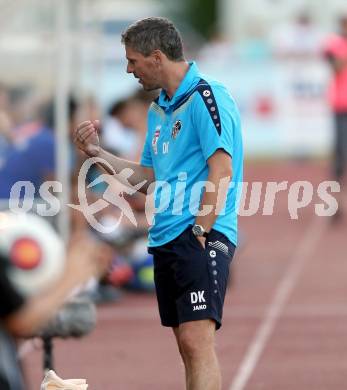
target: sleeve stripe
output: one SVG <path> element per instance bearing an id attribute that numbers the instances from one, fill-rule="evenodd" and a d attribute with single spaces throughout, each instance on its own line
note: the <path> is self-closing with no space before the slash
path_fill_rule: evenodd
<path id="1" fill-rule="evenodd" d="M 198 84 L 196 88 L 202 98 L 214 124 L 217 132 L 220 137 L 222 130 L 222 125 L 220 116 L 217 103 L 215 98 L 211 87 L 205 80 L 201 79 Z"/>

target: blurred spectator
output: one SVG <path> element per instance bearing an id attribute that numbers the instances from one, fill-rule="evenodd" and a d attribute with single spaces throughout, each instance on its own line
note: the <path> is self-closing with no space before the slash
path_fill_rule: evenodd
<path id="1" fill-rule="evenodd" d="M 116 181 L 107 182 L 99 178 L 102 174 L 97 165 L 93 165 L 87 172 L 87 183 L 92 185 L 86 192 L 88 204 L 96 203 L 101 195 L 104 199 L 106 191 L 122 195 L 131 206 L 132 210 L 136 215 L 137 226 L 135 228 L 130 220 L 123 215 L 118 207 L 108 202 L 108 206 L 96 213 L 95 217 L 104 226 L 117 226 L 111 233 L 103 234 L 93 231 L 103 240 L 108 242 L 113 248 L 114 254 L 110 273 L 104 277 L 93 293 L 92 298 L 98 303 L 106 303 L 119 300 L 120 296 L 119 287 L 127 287 L 139 290 L 153 291 L 152 257 L 147 254 L 146 238 L 148 223 L 144 212 L 145 198 L 140 195 L 128 196 L 123 185 Z M 140 158 L 142 147 L 147 132 L 147 109 L 157 95 L 140 90 L 129 97 L 116 102 L 111 107 L 101 130 L 101 140 L 108 150 L 125 158 Z M 93 99 L 89 98 L 81 104 L 78 114 L 79 120 L 83 121 L 86 117 L 99 118 L 98 107 Z M 90 229 L 83 214 L 72 208 L 71 213 L 72 230 L 85 231 Z M 79 154 L 72 185 L 71 200 L 73 204 L 79 204 L 78 193 L 78 176 L 79 168 L 86 158 L 85 154 Z"/>
<path id="2" fill-rule="evenodd" d="M 109 132 L 110 137 L 102 140 L 113 150 L 117 150 L 119 156 L 126 159 L 140 161 L 141 154 L 147 131 L 147 115 L 148 109 L 153 100 L 158 96 L 157 91 L 149 92 L 142 90 L 138 90 L 131 96 L 114 104 L 109 112 L 112 116 L 111 121 L 115 120 L 116 127 L 112 128 L 111 126 L 105 129 L 105 135 Z M 145 199 L 141 194 L 137 193 L 131 196 L 126 196 L 126 198 L 132 206 L 132 209 L 141 213 L 136 217 L 141 227 L 147 226 L 147 221 L 144 214 Z M 110 142 L 112 138 L 114 147 L 110 147 Z"/>
<path id="3" fill-rule="evenodd" d="M 107 184 L 111 186 L 114 194 L 122 192 L 125 200 L 129 203 L 137 221 L 136 227 L 126 218 L 122 218 L 116 229 L 111 234 L 106 234 L 102 237 L 114 247 L 115 253 L 112 270 L 104 282 L 110 282 L 115 286 L 129 288 L 142 291 L 153 291 L 154 287 L 153 280 L 153 263 L 152 256 L 147 254 L 147 242 L 146 237 L 148 226 L 145 210 L 145 197 L 138 193 L 130 196 L 123 192 L 125 187 L 117 181 Z M 102 142 L 106 149 L 124 158 L 139 161 L 147 130 L 147 113 L 149 105 L 157 96 L 156 92 L 151 93 L 140 90 L 129 97 L 115 102 L 111 107 L 102 128 Z M 116 225 L 121 217 L 119 208 L 109 205 L 99 216 L 104 225 Z M 94 169 L 88 176 L 89 182 L 100 176 L 100 170 Z M 102 287 L 98 292 L 103 301 L 108 300 L 107 296 L 103 297 L 104 293 Z M 106 188 L 98 188 L 103 195 Z"/>
<path id="4" fill-rule="evenodd" d="M 53 180 L 55 175 L 55 140 L 53 128 L 54 124 L 53 112 L 53 108 L 51 105 L 43 112 L 41 121 L 37 122 L 37 126 L 32 125 L 32 129 L 36 128 L 34 134 L 22 136 L 21 142 L 17 141 L 14 145 L 7 150 L 2 166 L 0 166 L 0 199 L 9 199 L 12 186 L 19 181 L 29 181 L 34 185 L 35 189 L 34 197 L 38 197 L 38 191 L 41 184 L 47 180 Z M 72 99 L 69 100 L 69 115 L 71 132 L 74 127 L 75 121 L 75 115 L 77 108 L 76 102 Z"/>
<path id="5" fill-rule="evenodd" d="M 103 142 L 106 148 L 125 158 L 139 160 L 142 150 L 142 146 L 146 135 L 147 127 L 147 110 L 151 103 L 157 96 L 157 92 L 151 93 L 145 91 L 139 90 L 129 97 L 114 103 L 110 108 L 108 117 L 105 121 L 103 128 Z"/>
<path id="6" fill-rule="evenodd" d="M 122 157 L 132 155 L 137 143 L 136 135 L 133 129 L 126 129 L 124 125 L 121 122 L 119 116 L 122 112 L 122 111 L 127 109 L 128 99 L 122 99 L 113 104 L 110 109 L 108 115 L 105 120 L 103 125 L 102 132 L 102 142 L 106 149 L 115 154 Z"/>
<path id="7" fill-rule="evenodd" d="M 333 71 L 333 75 L 329 90 L 329 102 L 335 118 L 335 135 L 334 156 L 333 167 L 336 180 L 342 182 L 345 177 L 347 160 L 347 14 L 340 17 L 339 26 L 339 33 L 331 36 L 327 41 L 324 47 L 324 54 Z M 340 203 L 339 211 L 336 216 L 342 215 L 341 205 Z"/>
<path id="8" fill-rule="evenodd" d="M 10 100 L 9 111 L 12 123 L 11 134 L 13 144 L 14 143 L 20 143 L 31 137 L 39 132 L 42 125 L 39 116 L 39 110 L 41 102 L 37 95 L 31 87 L 25 86 L 11 88 L 9 95 Z"/>
<path id="9" fill-rule="evenodd" d="M 109 252 L 94 243 L 87 237 L 80 237 L 73 241 L 68 252 L 65 272 L 58 282 L 50 287 L 44 294 L 31 297 L 24 297 L 16 290 L 7 277 L 6 273 L 10 264 L 8 259 L 0 258 L 0 291 L 2 299 L 0 306 L 0 390 L 24 390 L 25 388 L 20 366 L 16 353 L 15 338 L 30 336 L 47 322 L 63 304 L 73 288 L 87 281 L 92 277 L 99 277 L 104 274 L 109 265 Z"/>

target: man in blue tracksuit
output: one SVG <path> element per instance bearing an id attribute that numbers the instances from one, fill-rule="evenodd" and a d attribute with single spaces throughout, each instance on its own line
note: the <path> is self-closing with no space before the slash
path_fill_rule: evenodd
<path id="1" fill-rule="evenodd" d="M 131 25 L 122 35 L 128 62 L 127 71 L 137 77 L 145 90 L 161 89 L 160 95 L 152 104 L 148 113 L 148 130 L 140 164 L 115 157 L 100 147 L 97 132 L 98 122 L 85 121 L 79 125 L 75 132 L 75 144 L 88 155 L 105 160 L 104 168 L 112 174 L 131 168 L 133 173 L 128 181 L 133 185 L 146 181 L 139 191 L 146 193 L 154 187 L 155 211 L 154 222 L 149 231 L 149 252 L 153 254 L 155 281 L 159 309 L 162 325 L 173 328 L 185 367 L 187 390 L 220 390 L 221 386 L 220 372 L 214 346 L 215 330 L 221 326 L 223 305 L 230 265 L 237 243 L 237 213 L 243 170 L 243 153 L 239 113 L 234 101 L 223 85 L 201 74 L 195 62 L 188 62 L 184 59 L 181 38 L 175 26 L 165 18 L 146 18 Z"/>

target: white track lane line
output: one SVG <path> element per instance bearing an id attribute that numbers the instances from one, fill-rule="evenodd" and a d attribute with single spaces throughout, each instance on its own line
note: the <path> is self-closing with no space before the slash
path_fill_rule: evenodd
<path id="1" fill-rule="evenodd" d="M 270 337 L 289 297 L 293 290 L 303 268 L 315 249 L 318 242 L 322 235 L 326 225 L 322 219 L 314 217 L 307 230 L 304 236 L 290 260 L 289 265 L 275 292 L 274 297 L 268 308 L 262 321 L 256 332 L 255 336 L 250 344 L 248 349 L 230 386 L 229 390 L 243 390 L 251 376 Z"/>

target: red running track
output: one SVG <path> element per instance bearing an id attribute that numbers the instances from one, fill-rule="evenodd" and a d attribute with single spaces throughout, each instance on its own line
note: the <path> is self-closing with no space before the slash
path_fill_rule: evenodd
<path id="1" fill-rule="evenodd" d="M 223 389 L 228 390 L 342 390 L 347 388 L 347 262 L 346 256 L 347 218 L 333 225 L 330 219 L 315 216 L 313 205 L 299 211 L 299 220 L 291 220 L 287 208 L 288 191 L 279 194 L 272 216 L 263 216 L 259 211 L 254 217 L 241 217 L 242 243 L 233 264 L 233 282 L 226 298 L 223 328 L 217 334 L 217 347 L 223 374 Z M 169 390 L 184 389 L 183 368 L 170 330 L 160 326 L 154 296 L 128 295 L 121 302 L 100 308 L 97 328 L 89 337 L 76 341 L 56 341 L 55 346 L 55 365 L 57 373 L 63 377 L 87 377 L 90 390 Z M 307 180 L 312 181 L 316 187 L 321 180 L 328 180 L 328 167 L 323 163 L 267 163 L 248 165 L 246 180 L 288 181 Z M 33 349 L 29 346 L 23 352 L 23 359 L 30 390 L 38 390 L 42 377 L 41 361 L 42 355 L 40 349 Z"/>

